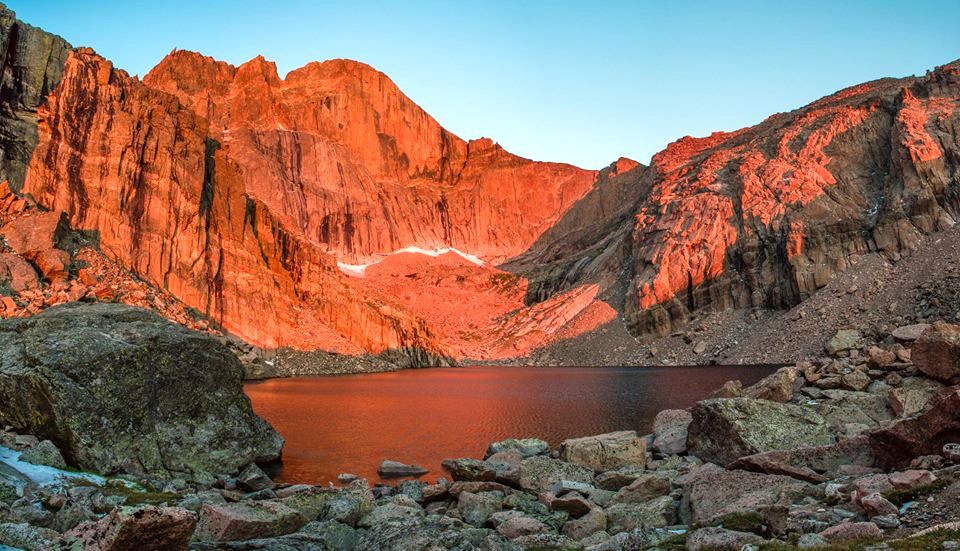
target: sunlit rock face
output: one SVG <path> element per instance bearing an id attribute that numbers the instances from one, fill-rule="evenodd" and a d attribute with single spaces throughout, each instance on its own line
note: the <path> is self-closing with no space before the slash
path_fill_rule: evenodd
<path id="1" fill-rule="evenodd" d="M 62 212 L 63 226 L 93 234 L 104 256 L 131 274 L 184 303 L 220 327 L 256 345 L 361 354 L 389 352 L 402 363 L 421 365 L 463 358 L 498 359 L 523 356 L 555 340 L 575 337 L 611 323 L 625 323 L 633 335 L 665 335 L 703 311 L 748 307 L 783 308 L 802 301 L 862 255 L 877 252 L 894 257 L 916 246 L 918 236 L 954 225 L 957 215 L 959 63 L 947 65 L 918 78 L 886 79 L 847 89 L 793 112 L 775 115 L 755 127 L 674 142 L 647 166 L 623 158 L 598 171 L 519 158 L 488 139 L 465 141 L 445 130 L 376 69 L 347 59 L 310 64 L 280 78 L 274 64 L 259 57 L 237 67 L 192 52 L 174 51 L 140 82 L 88 49 L 73 50 L 53 36 L 9 32 L 18 24 L 11 16 L 0 22 L 8 44 L 0 117 L 0 166 L 12 189 L 32 196 L 42 208 Z M 39 264 L 29 266 L 5 256 L 3 277 L 26 290 L 53 280 Z M 18 134 L 19 120 L 31 128 Z"/>
<path id="2" fill-rule="evenodd" d="M 637 202 L 631 232 L 630 282 L 625 306 L 628 328 L 635 333 L 667 334 L 695 311 L 751 306 L 778 308 L 799 303 L 862 255 L 877 251 L 892 258 L 913 248 L 920 235 L 953 226 L 958 218 L 957 174 L 960 169 L 960 111 L 960 63 L 954 62 L 919 78 L 885 79 L 850 88 L 789 113 L 775 115 L 756 126 L 730 133 L 716 133 L 704 139 L 683 138 L 653 158 L 650 192 Z"/>
<path id="3" fill-rule="evenodd" d="M 364 263 L 381 254 L 413 246 L 429 249 L 450 247 L 493 261 L 515 256 L 526 249 L 592 186 L 597 173 L 562 164 L 534 162 L 512 155 L 487 138 L 467 142 L 450 133 L 402 93 L 387 76 L 362 63 L 346 60 L 311 63 L 279 79 L 275 65 L 259 56 L 237 68 L 190 51 L 174 51 L 144 78 L 145 85 L 175 95 L 184 106 L 209 121 L 210 134 L 243 174 L 244 192 L 262 201 L 286 228 L 347 263 Z"/>
<path id="4" fill-rule="evenodd" d="M 320 348 L 349 353 L 399 351 L 413 363 L 430 363 L 466 351 L 449 343 L 474 337 L 452 331 L 435 312 L 436 292 L 410 285 L 417 296 L 404 298 L 382 277 L 353 277 L 343 266 L 371 264 L 398 250 L 430 251 L 450 249 L 469 261 L 468 270 L 490 272 L 479 287 L 466 278 L 457 281 L 460 315 L 486 300 L 478 295 L 498 283 L 490 263 L 522 252 L 593 185 L 597 174 L 566 165 L 533 162 L 512 156 L 487 139 L 467 143 L 446 132 L 379 73 L 361 64 L 343 61 L 312 64 L 279 80 L 274 66 L 259 58 L 236 68 L 190 53 L 174 52 L 140 83 L 89 49 L 77 49 L 66 62 L 63 79 L 39 111 L 39 140 L 24 189 L 44 207 L 65 212 L 71 227 L 97 232 L 101 250 L 136 274 L 166 290 L 240 337 L 264 347 Z M 492 294 L 507 297 L 485 311 L 501 315 L 524 306 L 521 298 L 501 289 Z M 484 318 L 474 326 L 482 334 L 494 320 Z"/>

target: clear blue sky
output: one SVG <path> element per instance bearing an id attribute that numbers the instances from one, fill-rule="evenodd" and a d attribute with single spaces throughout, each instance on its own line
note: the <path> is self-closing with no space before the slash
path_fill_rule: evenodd
<path id="1" fill-rule="evenodd" d="M 367 62 L 390 76 L 414 100 L 449 129 L 464 138 L 489 136 L 513 152 L 534 159 L 570 162 L 588 168 L 602 167 L 622 155 L 645 161 L 675 138 L 749 126 L 776 112 L 791 110 L 843 87 L 879 77 L 923 74 L 927 69 L 960 58 L 960 0 L 710 1 L 541 2 L 536 0 L 383 2 L 361 1 L 280 1 L 12 0 L 7 3 L 21 19 L 62 36 L 75 45 L 89 45 L 131 73 L 143 75 L 173 48 L 196 50 L 237 65 L 259 54 L 277 62 L 281 75 L 310 61 L 341 57 Z"/>

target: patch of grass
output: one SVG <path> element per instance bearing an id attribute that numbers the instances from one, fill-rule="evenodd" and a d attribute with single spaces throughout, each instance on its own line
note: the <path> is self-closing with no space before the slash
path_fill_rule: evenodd
<path id="1" fill-rule="evenodd" d="M 125 498 L 124 505 L 131 506 L 148 505 L 173 504 L 180 500 L 180 494 L 168 492 L 148 491 L 143 491 L 125 486 L 121 484 L 112 484 L 102 487 L 100 490 L 102 494 L 109 497 L 120 496 Z"/>
<path id="2" fill-rule="evenodd" d="M 897 551 L 914 551 L 937 550 L 942 549 L 942 543 L 948 541 L 960 541 L 960 530 L 938 530 L 933 532 L 917 537 L 903 539 L 889 542 L 892 548 Z"/>
<path id="3" fill-rule="evenodd" d="M 677 534 L 655 545 L 649 547 L 648 549 L 655 549 L 669 551 L 680 551 L 686 549 L 686 542 L 689 532 L 681 534 Z"/>
<path id="4" fill-rule="evenodd" d="M 894 489 L 882 493 L 882 496 L 895 505 L 900 506 L 909 501 L 914 501 L 920 498 L 941 491 L 955 482 L 952 478 L 943 477 L 933 482 L 910 490 L 900 490 Z"/>

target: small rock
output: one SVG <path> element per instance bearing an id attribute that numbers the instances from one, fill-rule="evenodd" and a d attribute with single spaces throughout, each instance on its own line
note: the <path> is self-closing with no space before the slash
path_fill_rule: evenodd
<path id="1" fill-rule="evenodd" d="M 859 347 L 862 337 L 859 331 L 851 329 L 845 329 L 837 332 L 828 342 L 825 347 L 828 355 L 835 356 L 842 352 L 845 352 Z"/>
<path id="2" fill-rule="evenodd" d="M 713 527 L 696 529 L 688 535 L 685 548 L 689 551 L 739 551 L 746 545 L 758 545 L 764 542 L 763 538 L 753 533 L 742 532 Z"/>
<path id="3" fill-rule="evenodd" d="M 538 520 L 527 516 L 515 516 L 497 526 L 497 532 L 507 538 L 512 540 L 524 536 L 548 532 L 549 528 L 544 524 Z"/>
<path id="4" fill-rule="evenodd" d="M 954 463 L 960 463 L 960 443 L 948 443 L 943 446 L 943 457 L 948 461 Z"/>
<path id="5" fill-rule="evenodd" d="M 883 536 L 882 530 L 875 524 L 871 522 L 845 522 L 829 528 L 819 534 L 830 543 L 835 543 L 854 540 L 879 539 Z"/>
<path id="6" fill-rule="evenodd" d="M 384 460 L 378 468 L 378 474 L 383 477 L 387 478 L 411 476 L 415 477 L 425 475 L 429 470 L 417 465 L 410 465 L 395 461 L 389 460 Z"/>
<path id="7" fill-rule="evenodd" d="M 589 512 L 592 507 L 589 501 L 576 492 L 570 492 L 561 497 L 557 497 L 550 501 L 550 510 L 567 512 L 573 518 L 580 518 Z"/>
<path id="8" fill-rule="evenodd" d="M 273 481 L 254 463 L 252 463 L 243 469 L 237 479 L 237 482 L 240 488 L 248 492 L 256 492 L 273 488 Z"/>
<path id="9" fill-rule="evenodd" d="M 797 545 L 801 549 L 813 549 L 827 547 L 829 546 L 829 542 L 818 534 L 812 533 L 805 533 L 800 536 Z"/>
<path id="10" fill-rule="evenodd" d="M 899 511 L 898 507 L 883 497 L 880 493 L 875 492 L 864 496 L 860 499 L 860 503 L 869 518 L 891 515 L 896 517 Z"/>
<path id="11" fill-rule="evenodd" d="M 524 458 L 547 454 L 550 450 L 549 444 L 542 440 L 534 438 L 516 439 L 510 438 L 505 440 L 491 443 L 488 447 L 485 457 L 485 459 L 497 453 L 503 452 L 511 450 L 518 452 Z"/>
<path id="12" fill-rule="evenodd" d="M 911 343 L 917 340 L 926 329 L 930 327 L 930 324 L 925 324 L 917 324 L 899 327 L 892 332 L 891 335 L 895 340 L 901 343 Z"/>
<path id="13" fill-rule="evenodd" d="M 460 459 L 447 459 L 442 462 L 443 468 L 450 472 L 454 480 L 463 481 L 491 481 L 496 479 L 497 473 L 495 469 L 484 461 L 468 458 Z"/>

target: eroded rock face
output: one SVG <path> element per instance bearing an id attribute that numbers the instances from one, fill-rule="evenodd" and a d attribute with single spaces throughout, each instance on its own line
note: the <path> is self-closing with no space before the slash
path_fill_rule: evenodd
<path id="1" fill-rule="evenodd" d="M 38 107 L 43 104 L 47 96 L 58 84 L 71 46 L 63 39 L 17 20 L 14 13 L 0 3 L 0 51 L 3 52 L 0 79 L 0 181 L 9 181 L 15 191 L 23 185 L 26 170 L 37 142 L 36 120 Z"/>
<path id="2" fill-rule="evenodd" d="M 632 332 L 667 334 L 693 311 L 752 306 L 779 308 L 802 301 L 858 257 L 876 251 L 893 258 L 913 248 L 920 235 L 952 226 L 957 221 L 958 201 L 948 187 L 957 170 L 960 139 L 955 129 L 960 115 L 960 62 L 938 68 L 921 78 L 884 79 L 849 88 L 792 112 L 772 116 L 757 126 L 700 139 L 682 138 L 654 157 L 651 168 L 656 174 L 649 193 L 637 205 L 633 222 L 631 279 L 624 312 Z"/>
<path id="3" fill-rule="evenodd" d="M 163 479 L 211 480 L 215 474 L 233 472 L 254 461 L 266 461 L 279 457 L 283 438 L 254 413 L 241 387 L 242 369 L 235 356 L 213 338 L 187 330 L 142 309 L 110 304 L 84 305 L 78 303 L 49 309 L 31 318 L 0 321 L 0 423 L 54 442 L 70 465 L 99 472 L 143 474 Z"/>
<path id="4" fill-rule="evenodd" d="M 39 142 L 24 191 L 33 194 L 44 207 L 64 212 L 73 228 L 96 231 L 103 252 L 156 286 L 169 291 L 233 333 L 262 346 L 320 347 L 343 352 L 392 352 L 414 364 L 443 363 L 442 354 L 426 326 L 378 297 L 352 290 L 333 259 L 301 233 L 276 217 L 267 204 L 245 189 L 244 169 L 227 154 L 225 145 L 210 136 L 209 122 L 183 107 L 175 97 L 145 86 L 86 48 L 70 55 L 62 82 L 40 111 Z"/>

